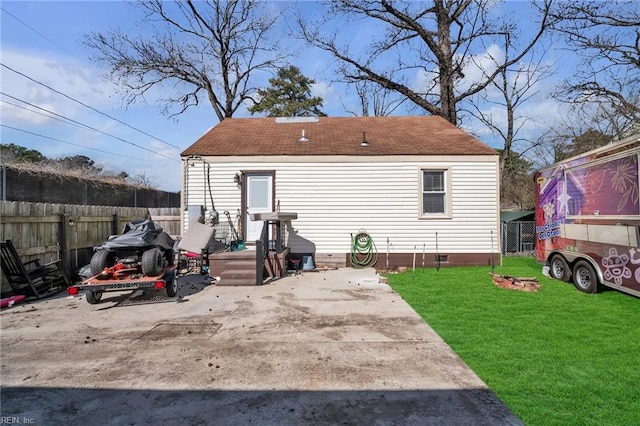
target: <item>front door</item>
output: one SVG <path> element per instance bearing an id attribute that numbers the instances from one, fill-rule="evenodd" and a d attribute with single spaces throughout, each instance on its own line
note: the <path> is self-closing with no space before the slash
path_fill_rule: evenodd
<path id="1" fill-rule="evenodd" d="M 273 212 L 273 173 L 245 173 L 245 195 L 246 215 L 245 219 L 246 227 L 246 241 L 253 242 L 259 239 L 263 225 L 263 221 L 251 221 L 250 214 L 256 213 Z"/>

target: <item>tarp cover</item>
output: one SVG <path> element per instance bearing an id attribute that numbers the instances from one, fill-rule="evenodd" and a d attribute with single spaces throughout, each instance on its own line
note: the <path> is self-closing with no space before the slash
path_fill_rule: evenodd
<path id="1" fill-rule="evenodd" d="M 122 235 L 114 236 L 110 237 L 101 247 L 106 250 L 115 250 L 125 248 L 154 247 L 160 247 L 166 250 L 172 249 L 175 243 L 173 239 L 151 220 L 139 220 L 128 222 L 124 227 Z"/>

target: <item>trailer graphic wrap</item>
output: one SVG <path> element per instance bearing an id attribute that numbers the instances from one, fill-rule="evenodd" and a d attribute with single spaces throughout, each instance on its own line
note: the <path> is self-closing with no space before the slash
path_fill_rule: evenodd
<path id="1" fill-rule="evenodd" d="M 640 151 L 640 138 L 630 142 L 614 144 L 556 164 L 536 173 L 536 259 L 540 262 L 549 262 L 555 259 L 556 270 L 550 265 L 553 277 L 566 279 L 573 274 L 573 281 L 580 290 L 588 291 L 576 282 L 575 271 L 582 272 L 586 263 L 592 268 L 600 283 L 635 295 L 640 296 L 640 218 L 638 158 Z"/>
<path id="2" fill-rule="evenodd" d="M 602 258 L 602 266 L 605 268 L 604 273 L 604 278 L 610 281 L 614 281 L 618 285 L 622 285 L 623 278 L 626 279 L 633 277 L 631 271 L 627 266 L 630 257 L 626 254 L 618 254 L 617 249 L 613 247 L 609 249 L 609 256 Z M 640 268 L 636 270 L 636 276 L 640 269 Z"/>
<path id="3" fill-rule="evenodd" d="M 584 216 L 599 215 L 638 215 L 638 167 L 637 156 L 634 155 L 592 166 L 566 170 L 567 190 L 567 214 Z"/>

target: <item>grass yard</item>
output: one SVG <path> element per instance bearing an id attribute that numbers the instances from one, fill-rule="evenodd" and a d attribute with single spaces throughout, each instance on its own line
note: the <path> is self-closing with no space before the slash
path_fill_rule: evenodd
<path id="1" fill-rule="evenodd" d="M 494 285 L 487 267 L 430 268 L 389 276 L 390 284 L 512 410 L 526 425 L 640 425 L 640 298 L 613 291 L 606 291 L 593 295 L 579 292 L 570 284 L 549 279 L 541 275 L 541 267 L 531 258 L 508 257 L 494 272 L 512 276 L 537 277 L 541 284 L 540 292 L 532 293 L 504 289 Z"/>

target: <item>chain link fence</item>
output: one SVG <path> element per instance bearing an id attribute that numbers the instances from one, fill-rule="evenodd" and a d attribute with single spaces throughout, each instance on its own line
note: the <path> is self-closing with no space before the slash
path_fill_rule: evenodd
<path id="1" fill-rule="evenodd" d="M 534 252 L 535 246 L 535 222 L 531 221 L 513 221 L 502 223 L 502 254 L 505 255 L 509 254 L 530 255 Z"/>

